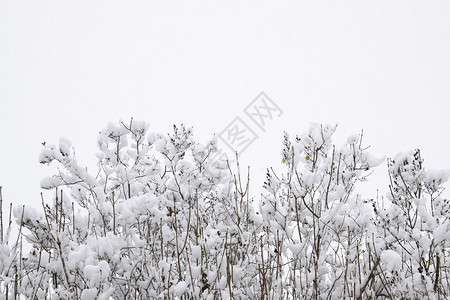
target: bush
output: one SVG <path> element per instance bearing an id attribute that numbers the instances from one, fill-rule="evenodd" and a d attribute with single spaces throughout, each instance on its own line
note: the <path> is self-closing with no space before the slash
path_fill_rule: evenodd
<path id="1" fill-rule="evenodd" d="M 372 157 L 362 145 L 362 134 L 353 136 L 339 149 L 333 145 L 331 138 L 337 126 L 311 125 L 309 131 L 292 140 L 285 134 L 283 143 L 282 160 L 286 167 L 285 173 L 278 175 L 271 169 L 267 170 L 264 186 L 266 192 L 258 202 L 249 195 L 249 169 L 244 179 L 238 161 L 235 165 L 212 159 L 218 148 L 214 139 L 206 145 L 195 144 L 190 127 L 174 126 L 173 133 L 166 135 L 147 133 L 148 124 L 132 121 L 128 124 L 109 125 L 98 137 L 98 173 L 94 176 L 78 164 L 69 141 L 61 139 L 58 145 L 45 145 L 39 158 L 42 164 L 58 163 L 58 174 L 42 181 L 41 188 L 55 191 L 51 203 L 42 202 L 43 211 L 26 206 L 15 207 L 13 212 L 20 229 L 17 239 L 10 247 L 8 232 L 0 245 L 0 271 L 3 299 L 20 295 L 30 299 L 50 297 L 54 299 L 218 299 L 371 299 L 379 298 L 402 299 L 442 299 L 449 296 L 449 201 L 440 197 L 449 173 L 425 171 L 419 150 L 388 160 L 391 193 L 384 199 L 366 199 L 353 191 L 358 182 L 366 180 L 372 169 L 382 161 Z M 22 236 L 31 244 L 31 252 L 22 256 Z"/>

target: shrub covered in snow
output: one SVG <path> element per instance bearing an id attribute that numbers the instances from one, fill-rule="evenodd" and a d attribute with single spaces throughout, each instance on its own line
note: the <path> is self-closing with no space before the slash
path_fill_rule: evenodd
<path id="1" fill-rule="evenodd" d="M 249 169 L 246 178 L 241 177 L 240 166 L 212 159 L 218 148 L 214 139 L 205 146 L 194 142 L 191 128 L 174 126 L 173 132 L 167 135 L 148 133 L 148 124 L 131 120 L 129 124 L 110 124 L 98 137 L 98 173 L 91 174 L 77 162 L 69 141 L 61 139 L 58 145 L 45 145 L 39 158 L 42 164 L 58 163 L 58 173 L 41 181 L 42 189 L 53 190 L 53 199 L 48 204 L 42 199 L 42 212 L 27 206 L 17 206 L 12 210 L 19 227 L 19 236 L 10 245 L 7 231 L 0 244 L 0 299 L 21 295 L 28 299 L 41 299 L 51 295 L 52 299 L 372 299 L 380 297 L 404 299 L 427 298 L 442 299 L 449 296 L 449 223 L 450 203 L 440 196 L 449 173 L 425 171 L 419 150 L 389 160 L 390 194 L 380 199 L 365 199 L 354 191 L 358 182 L 366 180 L 372 169 L 383 161 L 371 156 L 362 145 L 362 135 L 351 136 L 341 148 L 334 146 L 331 139 L 336 127 L 312 124 L 309 131 L 292 140 L 285 133 L 282 151 L 282 160 L 286 168 L 282 175 L 268 168 L 264 185 L 266 192 L 258 201 L 249 195 Z M 29 253 L 22 253 L 22 238 L 32 245 Z"/>

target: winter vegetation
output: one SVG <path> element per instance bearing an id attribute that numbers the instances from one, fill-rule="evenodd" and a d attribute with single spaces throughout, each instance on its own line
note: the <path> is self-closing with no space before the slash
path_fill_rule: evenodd
<path id="1" fill-rule="evenodd" d="M 69 141 L 61 139 L 57 145 L 45 144 L 39 157 L 41 164 L 58 164 L 57 173 L 41 182 L 42 189 L 51 191 L 52 197 L 42 197 L 42 209 L 19 205 L 2 211 L 0 250 L 0 299 L 183 299 L 448 299 L 450 295 L 450 202 L 441 196 L 449 172 L 431 172 L 426 169 L 419 150 L 401 154 L 388 160 L 389 193 L 377 199 L 369 199 L 355 192 L 355 186 L 368 179 L 373 168 L 386 161 L 374 158 L 362 144 L 362 134 L 349 137 L 342 147 L 335 146 L 331 141 L 336 126 L 311 125 L 308 131 L 292 138 L 285 134 L 282 146 L 282 161 L 286 169 L 281 175 L 268 168 L 264 185 L 265 193 L 258 199 L 249 194 L 250 170 L 241 171 L 239 163 L 213 160 L 217 148 L 215 139 L 203 146 L 194 141 L 191 129 L 181 125 L 168 134 L 148 133 L 148 124 L 132 120 L 128 123 L 109 124 L 98 136 L 98 172 L 92 174 L 78 164 Z M 18 237 L 11 237 L 11 228 L 15 222 L 18 228 Z M 30 251 L 23 251 L 26 243 L 32 246 Z"/>

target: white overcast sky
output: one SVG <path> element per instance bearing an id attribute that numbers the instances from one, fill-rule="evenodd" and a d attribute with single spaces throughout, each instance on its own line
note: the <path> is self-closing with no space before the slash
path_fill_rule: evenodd
<path id="1" fill-rule="evenodd" d="M 0 121 L 1 135 L 0 162 L 0 182 L 5 202 L 40 204 L 40 179 L 53 174 L 51 168 L 39 165 L 37 159 L 43 142 L 56 143 L 61 136 L 73 141 L 79 161 L 95 174 L 96 135 L 110 121 L 127 120 L 131 117 L 149 122 L 151 131 L 168 132 L 173 124 L 184 123 L 193 127 L 197 141 L 205 142 L 215 133 L 219 133 L 236 117 L 241 117 L 260 137 L 242 153 L 242 165 L 252 165 L 254 185 L 260 185 L 265 167 L 279 165 L 282 136 L 284 130 L 294 135 L 307 129 L 310 122 L 339 123 L 335 141 L 339 145 L 350 135 L 364 129 L 366 142 L 377 156 L 392 156 L 401 151 L 420 148 L 428 168 L 450 168 L 449 136 L 450 62 L 450 1 L 122 1 L 10 1 L 0 0 Z M 265 133 L 250 122 L 243 111 L 262 90 L 282 109 L 283 114 L 268 122 Z M 385 184 L 385 166 L 372 178 L 379 185 Z"/>

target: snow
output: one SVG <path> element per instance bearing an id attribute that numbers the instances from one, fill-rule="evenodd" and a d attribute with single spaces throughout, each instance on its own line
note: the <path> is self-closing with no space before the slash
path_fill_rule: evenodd
<path id="1" fill-rule="evenodd" d="M 195 246 L 191 246 L 192 251 L 192 255 L 191 258 L 194 259 L 201 259 L 201 246 L 197 246 L 199 245 Z"/>
<path id="2" fill-rule="evenodd" d="M 153 144 L 154 148 L 155 146 L 156 151 L 161 152 L 161 153 L 165 151 L 166 145 L 167 145 L 166 140 L 162 139 L 160 139 L 156 140 Z"/>
<path id="3" fill-rule="evenodd" d="M 349 136 L 347 139 L 347 143 L 350 144 L 356 144 L 358 143 L 360 138 L 358 134 L 356 134 Z"/>
<path id="4" fill-rule="evenodd" d="M 380 254 L 381 262 L 387 270 L 395 271 L 398 270 L 402 267 L 402 259 L 400 255 L 400 254 L 393 250 L 385 250 Z"/>
<path id="5" fill-rule="evenodd" d="M 72 144 L 71 143 L 68 139 L 64 138 L 60 138 L 59 141 L 59 149 L 62 155 L 68 157 L 70 154 Z"/>
<path id="6" fill-rule="evenodd" d="M 206 166 L 212 162 L 207 153 L 208 147 L 194 144 L 189 133 L 178 127 L 175 135 L 149 135 L 147 144 L 137 154 L 137 145 L 147 139 L 140 135 L 148 129 L 144 123 L 133 123 L 131 132 L 114 125 L 104 131 L 99 139 L 99 174 L 92 176 L 72 158 L 70 142 L 64 139 L 59 140 L 59 149 L 49 145 L 43 152 L 45 157 L 54 157 L 60 168 L 57 174 L 42 181 L 42 188 L 64 190 L 63 215 L 55 213 L 55 197 L 51 198 L 45 214 L 31 207 L 15 206 L 13 212 L 17 223 L 22 218 L 34 250 L 21 263 L 28 276 L 24 277 L 23 287 L 47 272 L 50 277 L 42 281 L 51 290 L 52 275 L 56 276 L 63 287 L 66 273 L 82 299 L 124 298 L 129 288 L 138 293 L 144 288 L 152 298 L 190 298 L 207 299 L 219 295 L 225 299 L 232 298 L 228 285 L 231 278 L 234 297 L 258 298 L 262 272 L 266 272 L 275 298 L 287 298 L 284 287 L 294 285 L 298 296 L 310 293 L 314 278 L 318 278 L 318 287 L 323 295 L 328 294 L 337 299 L 350 297 L 342 286 L 349 279 L 363 282 L 380 254 L 380 265 L 393 292 L 408 298 L 410 294 L 402 294 L 402 285 L 397 283 L 399 275 L 411 286 L 418 278 L 433 288 L 431 277 L 424 272 L 418 277 L 409 270 L 419 270 L 418 262 L 428 262 L 428 273 L 433 274 L 435 257 L 448 255 L 449 222 L 443 215 L 448 201 L 435 194 L 443 189 L 442 183 L 448 179 L 447 173 L 427 172 L 416 163 L 420 160 L 415 152 L 401 156 L 389 170 L 393 180 L 402 183 L 394 187 L 389 201 L 368 199 L 354 192 L 354 187 L 375 162 L 365 150 L 346 145 L 339 150 L 331 147 L 331 133 L 334 127 L 314 127 L 300 141 L 283 143 L 295 148 L 283 153 L 299 153 L 302 163 L 295 167 L 295 179 L 287 179 L 293 173 L 269 176 L 265 184 L 267 192 L 253 202 L 239 197 L 233 172 L 222 170 L 217 178 L 204 168 L 199 169 L 199 159 Z M 0 268 L 3 283 L 11 285 L 15 279 L 2 271 L 16 263 L 18 246 L 0 245 Z M 151 153 L 163 152 L 170 158 L 159 161 L 145 152 L 152 147 Z M 414 197 L 405 189 L 404 184 L 414 192 L 419 185 L 423 193 Z M 355 134 L 346 141 L 352 144 L 360 142 Z M 381 285 L 379 278 L 374 276 L 374 285 Z M 304 160 L 306 152 L 315 156 Z M 414 226 L 409 221 L 408 216 L 414 216 Z M 331 281 L 336 286 L 330 294 Z M 363 297 L 372 295 L 368 289 Z M 316 258 L 316 246 L 321 254 Z M 36 266 L 39 255 L 42 263 Z M 434 200 L 434 212 L 430 199 Z M 34 282 L 27 286 L 38 286 Z"/>
<path id="7" fill-rule="evenodd" d="M 320 266 L 318 269 L 318 276 L 323 276 L 329 273 L 330 270 L 329 270 L 328 266 Z"/>
<path id="8" fill-rule="evenodd" d="M 450 170 L 427 170 L 427 172 L 424 179 L 425 187 L 429 189 L 433 192 L 438 192 L 439 188 L 443 183 L 447 182 L 450 176 Z"/>
<path id="9" fill-rule="evenodd" d="M 85 279 L 86 277 L 88 284 L 88 286 L 93 287 L 98 286 L 100 283 L 100 269 L 98 266 L 92 265 L 86 265 L 83 269 Z"/>
<path id="10" fill-rule="evenodd" d="M 434 239 L 434 243 L 437 244 L 443 241 L 450 241 L 450 222 L 448 219 L 445 223 L 441 224 L 434 229 L 433 234 Z"/>
<path id="11" fill-rule="evenodd" d="M 29 206 L 16 205 L 13 209 L 13 215 L 15 218 L 20 220 L 23 214 L 24 218 L 24 219 L 31 218 L 31 219 L 35 218 L 37 214 L 37 210 L 33 207 Z"/>
<path id="12" fill-rule="evenodd" d="M 71 252 L 68 257 L 68 264 L 69 268 L 73 269 L 78 268 L 84 266 L 84 263 L 87 258 L 92 256 L 94 254 L 93 253 L 88 245 L 80 245 L 77 249 Z"/>
<path id="13" fill-rule="evenodd" d="M 96 299 L 96 297 L 98 292 L 97 288 L 89 288 L 91 289 L 87 289 L 83 290 L 83 291 L 81 295 L 81 300 L 92 300 Z"/>
<path id="14" fill-rule="evenodd" d="M 303 246 L 300 244 L 288 244 L 287 247 L 291 250 L 293 254 L 298 255 L 300 254 Z"/>
<path id="15" fill-rule="evenodd" d="M 46 189 L 52 189 L 61 185 L 63 181 L 59 178 L 55 177 L 47 177 L 42 180 L 40 184 L 41 188 Z"/>
<path id="16" fill-rule="evenodd" d="M 106 281 L 109 278 L 111 270 L 109 265 L 107 261 L 103 260 L 98 263 L 98 264 L 100 276 L 100 280 L 102 281 Z"/>
<path id="17" fill-rule="evenodd" d="M 192 263 L 191 264 L 191 270 L 193 278 L 200 279 L 201 277 L 201 266 L 196 265 Z"/>
<path id="18" fill-rule="evenodd" d="M 173 291 L 176 296 L 181 297 L 186 291 L 188 286 L 186 282 L 184 281 L 180 281 L 173 287 Z"/>
<path id="19" fill-rule="evenodd" d="M 106 291 L 102 293 L 98 296 L 97 300 L 111 300 L 111 296 L 113 293 L 115 289 L 114 287 L 109 287 Z"/>

